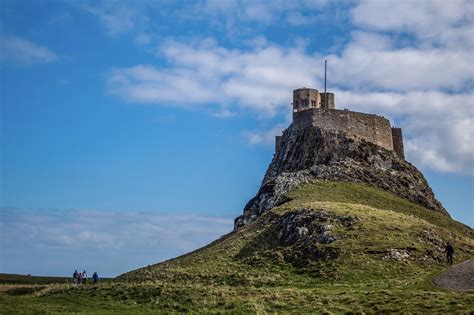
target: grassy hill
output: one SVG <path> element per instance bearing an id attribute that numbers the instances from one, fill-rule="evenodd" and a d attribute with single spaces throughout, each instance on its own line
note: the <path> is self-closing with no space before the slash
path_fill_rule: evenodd
<path id="1" fill-rule="evenodd" d="M 472 229 L 439 213 L 431 211 L 385 191 L 361 184 L 338 182 L 319 182 L 314 184 L 306 184 L 290 194 L 290 201 L 262 215 L 250 225 L 227 235 L 205 247 L 183 256 L 124 274 L 111 283 L 105 283 L 98 287 L 79 288 L 69 285 L 51 285 L 29 294 L 10 295 L 4 290 L 0 292 L 0 313 L 28 312 L 96 312 L 125 313 L 182 312 L 189 311 L 201 313 L 223 312 L 258 313 L 272 312 L 317 313 L 378 313 L 382 312 L 465 313 L 474 310 L 474 293 L 451 293 L 433 286 L 431 279 L 447 267 L 444 261 L 444 244 L 449 240 L 456 249 L 455 261 L 460 262 L 474 257 L 474 234 Z"/>

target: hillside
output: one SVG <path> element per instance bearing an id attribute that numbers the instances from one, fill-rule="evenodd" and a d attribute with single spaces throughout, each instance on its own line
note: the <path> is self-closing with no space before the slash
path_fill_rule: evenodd
<path id="1" fill-rule="evenodd" d="M 318 180 L 341 181 L 363 183 L 389 191 L 396 195 L 422 206 L 426 209 L 450 216 L 446 210 L 436 198 L 423 175 L 416 167 L 397 155 L 393 152 L 363 139 L 352 139 L 344 132 L 337 132 L 317 127 L 303 128 L 296 128 L 292 125 L 283 132 L 279 140 L 276 152 L 267 170 L 259 190 L 255 196 L 248 202 L 244 209 L 243 214 L 235 219 L 235 225 L 236 229 L 252 221 L 263 213 L 287 200 L 287 194 L 300 184 Z"/>
<path id="2" fill-rule="evenodd" d="M 349 311 L 368 312 L 408 311 L 413 312 L 451 312 L 462 313 L 474 309 L 474 293 L 453 293 L 435 287 L 431 282 L 433 277 L 447 267 L 444 261 L 443 247 L 446 241 L 451 241 L 456 249 L 456 263 L 474 257 L 474 233 L 472 229 L 440 213 L 428 210 L 386 191 L 358 183 L 320 181 L 312 184 L 306 184 L 289 194 L 291 200 L 265 213 L 254 222 L 192 253 L 158 264 L 136 270 L 118 277 L 114 283 L 87 289 L 66 285 L 49 288 L 36 294 L 11 297 L 7 294 L 0 295 L 1 311 L 12 311 L 21 304 L 26 313 L 35 309 L 51 312 L 71 310 L 79 304 L 84 310 L 117 312 L 190 311 L 203 313 L 232 311 L 243 312 L 329 312 L 340 313 Z"/>

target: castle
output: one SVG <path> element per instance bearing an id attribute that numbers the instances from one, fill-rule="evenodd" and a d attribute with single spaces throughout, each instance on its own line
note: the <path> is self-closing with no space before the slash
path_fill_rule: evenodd
<path id="1" fill-rule="evenodd" d="M 335 109 L 334 97 L 334 93 L 319 93 L 317 89 L 306 88 L 304 87 L 293 91 L 293 128 L 298 129 L 302 129 L 310 127 L 316 127 L 337 132 L 342 132 L 349 138 L 356 140 L 362 140 L 373 143 L 388 150 L 393 151 L 399 157 L 404 159 L 404 148 L 401 128 L 392 128 L 388 119 L 381 116 L 350 111 L 346 109 L 342 110 Z M 276 136 L 276 154 L 279 150 L 281 145 L 281 136 Z"/>

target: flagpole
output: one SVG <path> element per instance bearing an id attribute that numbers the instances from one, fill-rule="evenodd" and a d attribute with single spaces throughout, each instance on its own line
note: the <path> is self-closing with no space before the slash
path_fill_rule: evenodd
<path id="1" fill-rule="evenodd" d="M 324 91 L 325 99 L 324 104 L 326 109 L 327 107 L 327 95 L 326 86 L 327 70 L 327 60 L 325 60 L 325 69 L 324 86 Z"/>

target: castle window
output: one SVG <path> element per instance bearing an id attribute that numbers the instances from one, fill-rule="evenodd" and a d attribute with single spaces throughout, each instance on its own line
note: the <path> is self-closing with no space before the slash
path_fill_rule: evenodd
<path id="1" fill-rule="evenodd" d="M 308 101 L 307 100 L 303 100 L 302 103 L 302 107 L 307 107 L 308 103 Z"/>
<path id="2" fill-rule="evenodd" d="M 311 105 L 312 107 L 316 107 L 316 101 L 315 100 L 311 100 Z"/>

